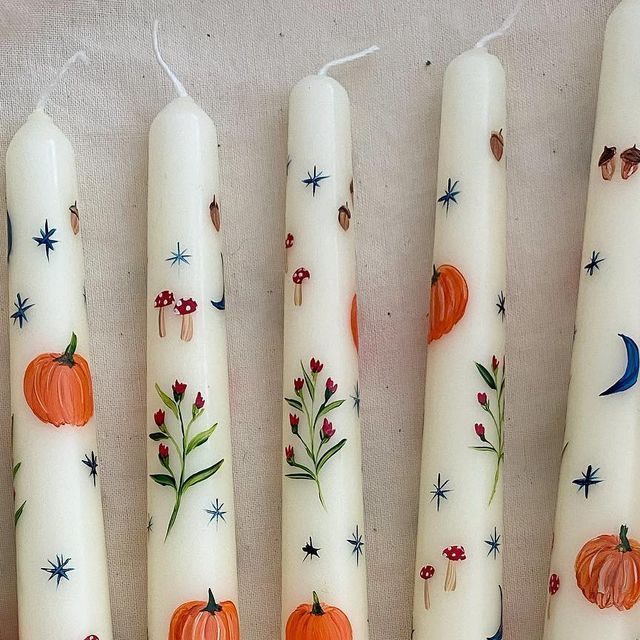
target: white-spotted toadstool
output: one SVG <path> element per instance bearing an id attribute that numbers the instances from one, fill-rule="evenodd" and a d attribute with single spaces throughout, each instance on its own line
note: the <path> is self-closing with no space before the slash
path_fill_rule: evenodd
<path id="1" fill-rule="evenodd" d="M 216 200 L 215 194 L 212 201 L 209 206 L 209 209 L 211 220 L 216 231 L 220 231 L 220 209 L 219 204 Z"/>
<path id="2" fill-rule="evenodd" d="M 197 310 L 197 304 L 195 300 L 191 298 L 182 298 L 175 304 L 174 311 L 175 313 L 180 315 L 182 319 L 181 334 L 180 336 L 183 341 L 190 341 L 193 336 L 193 325 L 192 314 Z"/>
<path id="3" fill-rule="evenodd" d="M 421 568 L 420 572 L 420 576 L 424 582 L 424 602 L 425 610 L 429 610 L 430 608 L 429 588 L 428 583 L 430 579 L 434 576 L 435 572 L 435 568 L 430 565 L 426 565 Z"/>
<path id="4" fill-rule="evenodd" d="M 78 234 L 80 230 L 80 225 L 79 212 L 77 206 L 77 200 L 74 204 L 69 207 L 70 217 L 70 224 L 74 235 Z"/>
<path id="5" fill-rule="evenodd" d="M 293 247 L 294 243 L 294 237 L 292 233 L 287 233 L 285 240 L 285 273 L 288 273 L 288 250 Z"/>
<path id="6" fill-rule="evenodd" d="M 305 267 L 300 267 L 293 273 L 292 278 L 294 285 L 294 305 L 301 306 L 303 301 L 302 292 L 302 282 L 306 279 L 310 278 L 310 273 Z"/>
<path id="7" fill-rule="evenodd" d="M 442 555 L 447 558 L 448 561 L 444 587 L 444 591 L 454 591 L 456 588 L 456 568 L 455 563 L 466 560 L 465 548 L 461 546 L 449 546 L 443 550 Z"/>
<path id="8" fill-rule="evenodd" d="M 158 309 L 158 321 L 159 335 L 162 339 L 166 334 L 165 320 L 164 311 L 166 307 L 174 303 L 174 294 L 168 290 L 164 290 L 157 295 L 154 302 L 154 308 Z"/>
<path id="9" fill-rule="evenodd" d="M 549 595 L 547 609 L 547 618 L 550 619 L 551 598 L 559 591 L 560 585 L 560 579 L 558 575 L 554 573 L 552 573 L 549 578 L 549 582 L 548 589 Z"/>
<path id="10" fill-rule="evenodd" d="M 621 174 L 622 178 L 626 180 L 637 172 L 640 161 L 640 151 L 634 143 L 633 147 L 627 149 L 620 154 L 620 157 L 622 161 Z"/>
<path id="11" fill-rule="evenodd" d="M 617 150 L 615 146 L 609 147 L 605 146 L 597 164 L 601 168 L 602 178 L 607 181 L 610 181 L 613 177 L 615 173 L 616 163 L 616 156 Z"/>

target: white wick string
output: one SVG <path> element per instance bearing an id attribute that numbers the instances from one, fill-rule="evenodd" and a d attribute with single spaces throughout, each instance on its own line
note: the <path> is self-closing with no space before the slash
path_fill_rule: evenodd
<path id="1" fill-rule="evenodd" d="M 73 54 L 62 67 L 54 79 L 44 91 L 36 105 L 36 111 L 43 111 L 49 99 L 51 94 L 55 89 L 59 82 L 69 69 L 72 66 L 78 61 L 80 61 L 87 65 L 89 64 L 89 59 L 84 51 L 80 50 Z"/>
<path id="2" fill-rule="evenodd" d="M 318 75 L 326 75 L 329 69 L 367 56 L 379 50 L 380 46 L 374 45 L 364 50 L 326 63 L 318 72 Z"/>
<path id="3" fill-rule="evenodd" d="M 526 0 L 519 0 L 510 15 L 503 22 L 499 29 L 483 37 L 475 46 L 475 48 L 482 48 L 487 46 L 493 40 L 503 36 L 512 26 L 521 10 Z"/>
<path id="4" fill-rule="evenodd" d="M 170 79 L 179 97 L 187 97 L 188 94 L 184 86 L 163 58 L 159 46 L 158 35 L 159 23 L 157 19 L 155 19 L 153 25 L 153 48 L 157 61 Z"/>

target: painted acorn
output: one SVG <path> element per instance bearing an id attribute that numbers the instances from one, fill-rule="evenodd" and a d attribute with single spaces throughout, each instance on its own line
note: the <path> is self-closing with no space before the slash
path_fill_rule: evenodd
<path id="1" fill-rule="evenodd" d="M 209 211 L 212 223 L 216 231 L 219 231 L 221 223 L 220 218 L 220 209 L 219 204 L 216 199 L 215 194 L 212 201 L 209 206 Z"/>
<path id="2" fill-rule="evenodd" d="M 598 164 L 601 170 L 603 179 L 609 181 L 612 179 L 615 173 L 616 165 L 616 156 L 617 150 L 616 146 L 608 147 L 605 145 L 602 153 L 599 159 Z"/>
<path id="3" fill-rule="evenodd" d="M 504 137 L 501 129 L 497 132 L 493 131 L 490 138 L 490 147 L 493 155 L 498 162 L 502 159 L 504 152 Z"/>
<path id="4" fill-rule="evenodd" d="M 77 206 L 77 202 L 73 202 L 75 203 L 69 207 L 70 217 L 70 224 L 74 235 L 78 234 L 80 230 L 80 223 L 79 214 Z"/>
<path id="5" fill-rule="evenodd" d="M 623 179 L 626 180 L 634 174 L 638 170 L 638 166 L 640 163 L 640 152 L 634 143 L 633 147 L 627 149 L 621 153 L 620 157 L 622 161 L 621 174 Z"/>
<path id="6" fill-rule="evenodd" d="M 348 231 L 350 224 L 351 214 L 347 201 L 345 204 L 339 207 L 338 212 L 338 219 L 339 223 L 344 230 L 344 231 Z"/>

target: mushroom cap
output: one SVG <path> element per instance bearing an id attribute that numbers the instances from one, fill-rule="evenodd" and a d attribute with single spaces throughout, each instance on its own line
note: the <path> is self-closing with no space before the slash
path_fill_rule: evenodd
<path id="1" fill-rule="evenodd" d="M 183 315 L 188 315 L 196 311 L 198 305 L 196 301 L 192 298 L 180 298 L 178 302 L 175 305 L 174 310 L 176 314 Z"/>
<path id="2" fill-rule="evenodd" d="M 549 593 L 554 596 L 558 591 L 560 587 L 560 579 L 558 575 L 554 573 L 550 575 L 549 582 Z"/>
<path id="3" fill-rule="evenodd" d="M 443 550 L 442 555 L 446 557 L 449 561 L 459 561 L 466 560 L 466 556 L 464 548 L 465 547 L 453 545 L 448 547 Z"/>
<path id="4" fill-rule="evenodd" d="M 636 164 L 640 163 L 640 151 L 634 143 L 633 147 L 629 148 L 622 152 L 620 157 L 625 161 L 629 163 Z"/>
<path id="5" fill-rule="evenodd" d="M 599 159 L 598 166 L 602 166 L 603 165 L 614 157 L 615 157 L 617 150 L 615 146 L 609 147 L 605 145 L 602 153 Z"/>
<path id="6" fill-rule="evenodd" d="M 435 569 L 434 567 L 430 565 L 426 565 L 421 568 L 420 573 L 420 577 L 425 580 L 427 580 L 433 577 L 435 573 Z"/>
<path id="7" fill-rule="evenodd" d="M 168 290 L 164 290 L 159 293 L 156 297 L 154 303 L 154 308 L 162 308 L 168 306 L 174 302 L 174 294 Z"/>
<path id="8" fill-rule="evenodd" d="M 292 279 L 295 284 L 301 284 L 303 280 L 310 278 L 310 273 L 305 267 L 300 267 L 292 274 Z"/>

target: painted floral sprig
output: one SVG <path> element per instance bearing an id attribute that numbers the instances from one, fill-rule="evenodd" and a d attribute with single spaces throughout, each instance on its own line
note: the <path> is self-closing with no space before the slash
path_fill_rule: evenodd
<path id="1" fill-rule="evenodd" d="M 323 507 L 326 508 L 319 475 L 326 463 L 342 449 L 348 440 L 344 437 L 336 444 L 329 446 L 336 430 L 328 417 L 331 412 L 341 406 L 346 400 L 332 400 L 339 386 L 329 376 L 325 382 L 323 395 L 318 390 L 318 377 L 324 366 L 319 360 L 311 358 L 308 372 L 303 363 L 300 363 L 303 377 L 294 379 L 295 398 L 285 398 L 286 402 L 297 412 L 289 414 L 291 432 L 301 441 L 308 463 L 303 464 L 296 460 L 294 446 L 289 444 L 285 449 L 285 458 L 288 465 L 300 471 L 286 474 L 287 478 L 313 481 L 317 487 L 318 497 Z M 303 436 L 300 432 L 300 424 L 301 416 L 306 423 L 306 432 Z M 316 398 L 320 397 L 320 402 L 316 411 Z"/>
<path id="2" fill-rule="evenodd" d="M 191 407 L 191 415 L 188 422 L 183 414 L 183 403 L 187 385 L 176 380 L 172 386 L 172 397 L 167 394 L 156 383 L 155 388 L 161 400 L 175 418 L 181 434 L 175 437 L 167 423 L 165 410 L 160 409 L 154 413 L 154 421 L 159 431 L 151 433 L 149 437 L 154 441 L 159 441 L 158 458 L 160 463 L 168 473 L 150 474 L 151 479 L 158 484 L 172 488 L 175 494 L 175 501 L 165 536 L 165 541 L 177 519 L 183 496 L 190 488 L 214 475 L 222 466 L 224 459 L 187 476 L 187 458 L 196 448 L 206 443 L 217 427 L 217 423 L 191 436 L 191 430 L 193 426 L 203 414 L 205 401 L 199 390 Z M 174 448 L 177 459 L 177 473 L 172 468 L 170 445 Z"/>
<path id="3" fill-rule="evenodd" d="M 487 432 L 483 423 L 475 423 L 475 433 L 483 444 L 472 448 L 479 451 L 488 452 L 496 456 L 496 466 L 491 494 L 490 493 L 489 505 L 491 504 L 496 492 L 500 476 L 501 466 L 504 460 L 504 433 L 505 411 L 505 369 L 504 358 L 502 365 L 495 355 L 492 358 L 491 371 L 479 363 L 475 363 L 478 371 L 485 383 L 495 395 L 495 406 L 493 406 L 486 392 L 477 392 L 477 400 L 481 407 L 490 416 L 495 432 L 495 440 L 490 440 L 487 436 Z"/>

